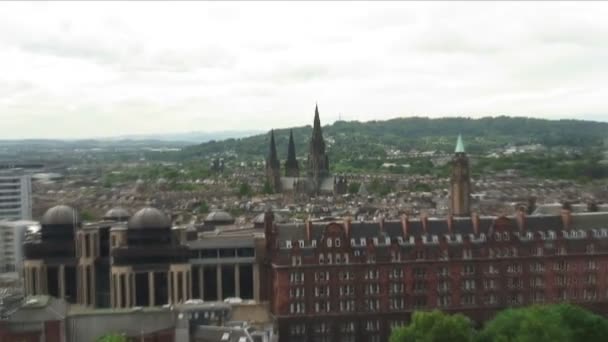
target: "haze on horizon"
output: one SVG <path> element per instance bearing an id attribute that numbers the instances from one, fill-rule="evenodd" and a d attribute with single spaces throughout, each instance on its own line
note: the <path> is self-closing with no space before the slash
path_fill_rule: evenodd
<path id="1" fill-rule="evenodd" d="M 0 139 L 41 138 L 88 138 L 126 135 L 202 131 L 259 130 L 312 124 L 315 102 L 319 103 L 323 125 L 338 120 L 379 120 L 405 116 L 463 116 L 476 117 L 500 115 L 582 119 L 608 121 L 608 20 L 608 3 L 542 2 L 441 3 L 437 2 L 344 3 L 298 2 L 293 3 L 207 2 L 96 2 L 32 3 L 1 2 L 0 15 Z"/>

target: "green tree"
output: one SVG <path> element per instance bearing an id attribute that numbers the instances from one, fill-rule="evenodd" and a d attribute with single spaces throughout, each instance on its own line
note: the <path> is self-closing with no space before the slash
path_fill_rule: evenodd
<path id="1" fill-rule="evenodd" d="M 348 184 L 348 193 L 353 194 L 357 194 L 361 185 L 360 183 L 356 182 L 352 182 Z"/>
<path id="2" fill-rule="evenodd" d="M 500 312 L 492 321 L 488 322 L 483 330 L 477 337 L 477 342 L 554 342 L 565 342 L 574 341 L 570 330 L 563 320 L 560 313 L 555 307 L 549 306 L 534 306 L 525 308 L 509 309 Z"/>
<path id="3" fill-rule="evenodd" d="M 461 314 L 449 315 L 437 310 L 429 312 L 415 312 L 409 325 L 407 326 L 394 329 L 389 339 L 390 342 L 469 342 L 473 341 L 475 331 L 474 330 L 471 322 L 468 318 Z"/>
<path id="4" fill-rule="evenodd" d="M 264 182 L 263 189 L 263 193 L 266 194 L 272 194 L 273 192 L 273 190 L 269 182 L 267 180 Z"/>
<path id="5" fill-rule="evenodd" d="M 127 342 L 127 338 L 125 336 L 117 334 L 107 334 L 98 338 L 96 342 Z"/>
<path id="6" fill-rule="evenodd" d="M 251 186 L 246 182 L 244 182 L 239 185 L 238 194 L 243 197 L 251 196 L 253 192 Z"/>
<path id="7" fill-rule="evenodd" d="M 82 220 L 88 222 L 94 221 L 96 218 L 94 214 L 87 210 L 83 210 L 80 215 Z"/>

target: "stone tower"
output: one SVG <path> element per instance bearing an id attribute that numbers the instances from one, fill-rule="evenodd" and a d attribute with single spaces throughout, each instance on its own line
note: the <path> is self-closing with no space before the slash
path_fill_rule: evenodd
<path id="1" fill-rule="evenodd" d="M 329 162 L 328 157 L 325 152 L 325 144 L 322 133 L 318 109 L 316 105 L 312 136 L 310 142 L 309 154 L 307 162 L 308 172 L 308 176 L 313 183 L 315 192 L 318 191 L 321 182 L 323 178 L 329 175 Z"/>
<path id="2" fill-rule="evenodd" d="M 299 167 L 298 162 L 296 158 L 295 145 L 293 137 L 293 133 L 294 132 L 290 131 L 289 143 L 288 148 L 287 159 L 285 163 L 285 177 L 299 177 Z"/>
<path id="3" fill-rule="evenodd" d="M 470 198 L 471 188 L 470 184 L 469 163 L 465 150 L 461 135 L 459 134 L 454 155 L 452 159 L 452 168 L 450 184 L 450 209 L 453 216 L 470 216 Z"/>
<path id="4" fill-rule="evenodd" d="M 268 183 L 271 187 L 273 192 L 281 192 L 280 173 L 280 163 L 277 156 L 276 146 L 274 136 L 273 130 L 271 130 L 270 135 L 270 142 L 268 155 L 266 159 L 266 179 Z"/>

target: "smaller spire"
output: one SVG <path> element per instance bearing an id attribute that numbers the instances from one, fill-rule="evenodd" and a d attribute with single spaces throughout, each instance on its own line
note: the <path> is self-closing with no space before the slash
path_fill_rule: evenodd
<path id="1" fill-rule="evenodd" d="M 271 129 L 270 136 L 270 142 L 268 158 L 268 162 L 269 166 L 273 168 L 278 167 L 279 163 L 277 154 L 276 149 L 276 147 L 274 135 L 274 131 L 272 130 Z"/>
<path id="2" fill-rule="evenodd" d="M 455 153 L 465 153 L 464 143 L 463 142 L 461 134 L 459 134 L 458 137 L 455 150 Z"/>

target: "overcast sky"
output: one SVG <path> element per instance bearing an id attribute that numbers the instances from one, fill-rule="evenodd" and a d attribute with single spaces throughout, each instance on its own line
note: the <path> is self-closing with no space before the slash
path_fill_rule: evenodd
<path id="1" fill-rule="evenodd" d="M 401 116 L 470 116 L 505 115 L 608 120 L 608 3 L 504 2 L 481 3 L 397 2 L 382 3 L 360 2 L 345 3 L 297 2 L 284 3 L 216 2 L 186 2 L 14 3 L 0 2 L 0 139 L 27 138 L 76 138 L 148 133 L 266 129 L 312 124 L 315 101 L 319 106 L 323 125 L 339 119 L 352 120 L 386 119 Z"/>

